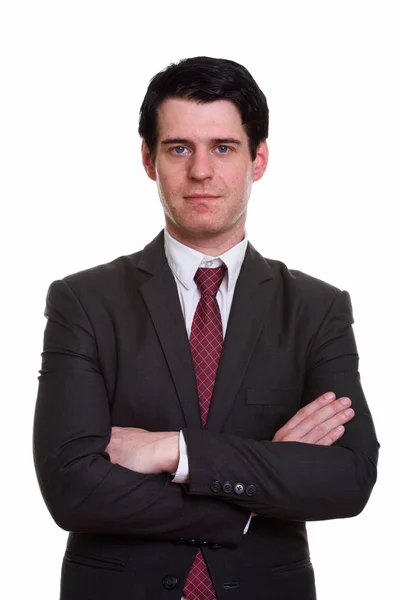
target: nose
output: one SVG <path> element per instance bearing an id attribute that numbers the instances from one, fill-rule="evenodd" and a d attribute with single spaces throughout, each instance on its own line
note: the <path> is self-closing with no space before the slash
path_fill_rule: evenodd
<path id="1" fill-rule="evenodd" d="M 212 158 L 207 151 L 197 151 L 193 153 L 189 162 L 189 178 L 199 181 L 203 181 L 209 179 L 213 177 L 214 169 L 212 161 Z"/>

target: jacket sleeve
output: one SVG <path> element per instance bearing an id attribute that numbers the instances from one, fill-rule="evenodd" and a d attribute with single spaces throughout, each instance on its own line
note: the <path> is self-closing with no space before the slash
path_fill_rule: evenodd
<path id="1" fill-rule="evenodd" d="M 227 434 L 207 431 L 183 430 L 188 450 L 190 479 L 185 491 L 191 496 L 213 496 L 261 515 L 290 520 L 317 520 L 350 517 L 362 511 L 369 497 L 375 482 L 379 446 L 370 413 L 361 387 L 358 369 L 358 356 L 352 328 L 353 321 L 350 299 L 347 292 L 341 292 L 336 297 L 318 330 L 310 342 L 302 404 L 307 404 L 325 392 L 334 391 L 337 397 L 346 396 L 351 397 L 356 416 L 347 424 L 344 436 L 330 447 L 294 442 L 257 441 Z"/>
<path id="2" fill-rule="evenodd" d="M 215 499 L 187 495 L 182 486 L 172 483 L 170 474 L 144 475 L 111 463 L 105 449 L 111 436 L 110 407 L 99 363 L 95 336 L 89 319 L 79 301 L 66 281 L 55 281 L 49 288 L 45 314 L 47 318 L 34 423 L 34 457 L 36 472 L 43 497 L 52 516 L 59 526 L 67 531 L 110 534 L 124 534 L 146 539 L 195 539 L 235 546 L 241 539 L 249 513 L 240 507 L 230 506 Z"/>

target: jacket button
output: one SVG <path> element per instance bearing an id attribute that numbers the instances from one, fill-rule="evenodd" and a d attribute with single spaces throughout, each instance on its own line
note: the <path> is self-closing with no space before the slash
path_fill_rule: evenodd
<path id="1" fill-rule="evenodd" d="M 217 480 L 213 480 L 211 483 L 210 488 L 212 492 L 217 493 L 221 490 L 221 485 L 219 481 Z"/>
<path id="2" fill-rule="evenodd" d="M 243 484 L 241 483 L 237 483 L 234 487 L 234 492 L 239 495 L 242 494 L 243 494 L 244 490 L 245 489 Z"/>
<path id="3" fill-rule="evenodd" d="M 231 482 L 227 481 L 223 484 L 223 490 L 225 493 L 229 493 L 232 492 L 233 488 Z"/>
<path id="4" fill-rule="evenodd" d="M 248 486 L 247 486 L 245 491 L 248 496 L 254 496 L 256 492 L 256 486 L 252 484 Z"/>
<path id="5" fill-rule="evenodd" d="M 177 576 L 170 574 L 167 575 L 163 577 L 162 583 L 163 587 L 168 590 L 171 590 L 177 587 L 179 580 Z"/>
<path id="6" fill-rule="evenodd" d="M 211 549 L 216 550 L 214 549 L 219 549 L 221 547 L 220 544 L 216 543 L 213 543 L 209 545 Z"/>
<path id="7" fill-rule="evenodd" d="M 190 545 L 195 545 L 197 544 L 197 540 L 195 539 L 189 539 L 188 541 L 187 539 L 187 544 Z"/>

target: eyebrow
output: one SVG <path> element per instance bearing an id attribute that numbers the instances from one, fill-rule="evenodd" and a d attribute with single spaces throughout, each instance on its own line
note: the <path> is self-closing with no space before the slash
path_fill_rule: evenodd
<path id="1" fill-rule="evenodd" d="M 214 144 L 232 144 L 241 145 L 241 141 L 237 139 L 233 138 L 214 138 L 210 141 Z M 165 145 L 172 144 L 186 144 L 190 145 L 192 142 L 185 138 L 167 138 L 160 142 Z"/>

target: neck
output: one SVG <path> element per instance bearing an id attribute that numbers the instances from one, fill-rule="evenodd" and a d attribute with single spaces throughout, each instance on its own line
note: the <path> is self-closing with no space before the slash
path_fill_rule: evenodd
<path id="1" fill-rule="evenodd" d="M 224 233 L 220 233 L 215 235 L 205 234 L 196 234 L 182 231 L 176 228 L 172 224 L 167 221 L 166 228 L 169 234 L 181 243 L 202 253 L 208 256 L 219 256 L 226 252 L 239 243 L 244 239 L 244 223 L 239 224 L 234 230 L 230 230 Z"/>

